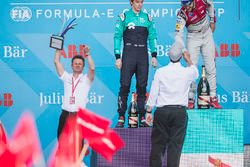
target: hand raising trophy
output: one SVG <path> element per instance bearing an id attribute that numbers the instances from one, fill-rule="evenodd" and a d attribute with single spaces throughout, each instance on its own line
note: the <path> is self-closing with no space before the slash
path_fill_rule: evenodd
<path id="1" fill-rule="evenodd" d="M 78 24 L 74 23 L 73 25 L 73 22 L 77 19 L 75 18 L 71 21 L 70 21 L 68 25 L 64 28 L 63 28 L 65 21 L 65 19 L 63 23 L 61 33 L 60 31 L 59 35 L 52 35 L 50 38 L 50 47 L 55 49 L 62 50 L 63 48 L 64 40 L 64 36 L 67 32 L 68 31 L 71 29 L 74 29 L 74 26 Z"/>
<path id="2" fill-rule="evenodd" d="M 83 45 L 84 47 L 83 51 L 83 55 L 81 55 L 85 58 L 89 56 L 88 55 L 90 54 L 90 49 L 87 45 Z"/>

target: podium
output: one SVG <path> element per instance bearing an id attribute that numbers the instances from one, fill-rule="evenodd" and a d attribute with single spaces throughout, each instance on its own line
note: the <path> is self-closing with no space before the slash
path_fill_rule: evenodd
<path id="1" fill-rule="evenodd" d="M 180 167 L 210 167 L 214 166 L 214 163 L 218 163 L 228 165 L 233 167 L 236 166 L 238 167 L 243 166 L 244 153 L 243 134 L 243 110 L 239 109 L 223 109 L 217 110 L 213 109 L 205 110 L 198 110 L 188 110 L 188 127 L 182 152 Z M 107 162 L 101 156 L 97 155 L 96 160 L 96 165 L 99 167 L 149 167 L 149 156 L 151 148 L 151 128 L 124 128 L 122 129 L 114 129 L 122 138 L 125 142 L 125 147 L 119 151 L 114 155 L 112 163 Z M 166 153 L 162 165 L 166 167 Z"/>
<path id="2" fill-rule="evenodd" d="M 151 139 L 150 137 L 152 128 L 115 128 L 114 130 L 118 133 L 125 143 L 125 147 L 121 150 L 117 152 L 113 158 L 113 159 L 112 163 L 106 162 L 107 161 L 98 155 L 97 158 L 97 166 L 100 167 L 145 167 L 149 166 L 149 158 L 151 147 Z M 166 161 L 163 163 L 164 164 L 166 164 Z M 164 159 L 166 160 L 166 157 Z"/>

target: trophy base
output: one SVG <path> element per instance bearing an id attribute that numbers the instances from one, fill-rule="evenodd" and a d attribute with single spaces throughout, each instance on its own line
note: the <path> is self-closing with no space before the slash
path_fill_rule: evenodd
<path id="1" fill-rule="evenodd" d="M 50 38 L 50 47 L 55 49 L 62 50 L 63 49 L 64 39 L 63 37 L 55 35 L 52 35 Z"/>

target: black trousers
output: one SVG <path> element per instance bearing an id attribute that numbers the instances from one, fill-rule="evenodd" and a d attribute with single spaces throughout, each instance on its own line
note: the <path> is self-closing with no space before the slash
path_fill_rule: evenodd
<path id="1" fill-rule="evenodd" d="M 65 110 L 62 110 L 59 120 L 58 128 L 57 133 L 57 138 L 59 142 L 59 138 L 61 134 L 62 133 L 68 118 L 70 117 L 73 118 L 71 117 L 76 117 L 77 112 L 69 112 Z M 79 155 L 82 149 L 84 144 L 84 141 L 81 137 L 79 140 L 79 148 L 80 146 L 79 150 L 79 152 L 80 150 Z M 88 154 L 88 150 L 87 153 L 85 154 Z M 65 140 L 67 140 L 66 138 Z M 73 147 L 72 149 L 74 149 Z"/>
<path id="2" fill-rule="evenodd" d="M 146 47 L 124 46 L 122 60 L 122 65 L 120 77 L 120 87 L 118 99 L 118 112 L 120 116 L 124 116 L 127 109 L 127 101 L 128 95 L 130 91 L 131 79 L 135 73 L 136 81 L 137 102 L 138 110 L 140 115 L 144 115 L 145 113 L 146 88 L 147 87 L 148 73 L 149 62 L 148 57 L 148 52 L 147 47 Z"/>
<path id="3" fill-rule="evenodd" d="M 182 149 L 186 132 L 188 117 L 186 110 L 186 108 L 182 106 L 172 105 L 168 105 L 170 106 L 165 106 L 157 108 L 154 114 L 154 118 L 152 131 L 151 138 L 151 144 L 150 163 L 150 167 L 162 167 L 162 159 L 165 153 L 165 152 L 167 148 L 167 167 L 179 167 L 180 160 L 181 154 Z"/>
<path id="4" fill-rule="evenodd" d="M 57 133 L 57 138 L 59 141 L 59 137 L 62 132 L 65 125 L 68 117 L 71 116 L 75 116 L 76 114 L 76 112 L 69 112 L 65 110 L 62 110 L 59 120 L 58 128 Z"/>

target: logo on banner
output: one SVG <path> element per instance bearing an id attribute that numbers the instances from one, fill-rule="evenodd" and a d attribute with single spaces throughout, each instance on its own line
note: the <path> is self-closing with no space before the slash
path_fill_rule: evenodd
<path id="1" fill-rule="evenodd" d="M 13 21 L 20 22 L 25 22 L 30 20 L 32 16 L 32 12 L 30 8 L 26 7 L 17 6 L 17 7 L 12 8 L 11 12 L 10 10 L 10 15 Z"/>
<path id="2" fill-rule="evenodd" d="M 25 58 L 25 56 L 28 51 L 28 49 L 24 48 L 19 48 L 21 47 L 16 45 L 12 46 L 14 45 L 11 45 L 7 46 L 3 46 L 4 52 L 4 58 Z"/>
<path id="3" fill-rule="evenodd" d="M 250 96 L 249 92 L 245 90 L 244 91 L 234 90 L 236 91 L 232 91 L 232 103 L 240 103 L 244 104 L 249 103 L 249 100 Z"/>
<path id="4" fill-rule="evenodd" d="M 79 55 L 83 57 L 85 56 L 84 54 L 84 50 L 86 46 L 85 44 L 80 44 L 78 48 L 77 45 L 73 44 L 69 44 L 67 48 L 68 52 L 67 53 L 64 49 L 62 50 L 61 51 L 61 56 L 63 56 L 65 58 L 72 58 L 77 55 Z"/>
<path id="5" fill-rule="evenodd" d="M 59 105 L 63 103 L 63 95 L 59 92 L 54 92 L 48 93 L 40 92 L 40 107 L 42 107 L 44 105 Z M 104 95 L 102 94 L 98 94 L 95 92 L 90 92 L 88 96 L 89 103 L 92 104 L 102 104 L 104 99 Z"/>
<path id="6" fill-rule="evenodd" d="M 13 104 L 12 94 L 10 93 L 4 93 L 2 97 L 2 94 L 0 94 L 0 108 L 2 106 L 7 107 L 11 107 Z"/>
<path id="7" fill-rule="evenodd" d="M 221 57 L 228 57 L 230 55 L 233 57 L 239 57 L 240 55 L 240 45 L 238 43 L 234 43 L 230 45 L 230 49 L 229 46 L 229 44 L 222 43 L 221 45 L 220 43 L 220 53 L 216 52 L 216 57 L 220 56 Z"/>
<path id="8" fill-rule="evenodd" d="M 246 90 L 234 90 L 230 93 L 229 97 L 227 94 L 218 94 L 217 96 L 219 103 L 237 103 L 246 104 L 250 102 L 250 93 Z"/>

